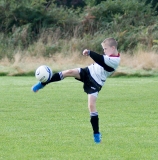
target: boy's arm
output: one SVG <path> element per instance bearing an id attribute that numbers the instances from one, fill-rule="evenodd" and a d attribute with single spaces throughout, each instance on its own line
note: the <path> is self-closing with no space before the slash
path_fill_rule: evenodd
<path id="1" fill-rule="evenodd" d="M 100 55 L 94 52 L 89 50 L 88 53 L 89 51 L 88 55 L 98 64 L 103 67 L 106 71 L 110 72 L 114 71 L 114 68 L 113 68 L 109 66 L 104 62 L 104 58 L 103 55 Z"/>

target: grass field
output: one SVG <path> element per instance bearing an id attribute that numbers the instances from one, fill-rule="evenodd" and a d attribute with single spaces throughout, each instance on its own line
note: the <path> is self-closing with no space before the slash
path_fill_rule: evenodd
<path id="1" fill-rule="evenodd" d="M 37 93 L 31 92 L 31 87 L 36 81 L 34 77 L 5 77 L 0 77 L 1 86 L 0 93 L 0 160 L 157 160 L 158 158 L 158 78 L 109 78 L 100 93 L 97 102 L 97 106 L 100 118 L 100 130 L 102 134 L 102 144 L 94 144 L 92 137 L 92 131 L 89 119 L 89 115 L 87 107 L 87 95 L 83 92 L 82 83 L 71 78 L 65 79 L 64 81 L 53 83 Z"/>

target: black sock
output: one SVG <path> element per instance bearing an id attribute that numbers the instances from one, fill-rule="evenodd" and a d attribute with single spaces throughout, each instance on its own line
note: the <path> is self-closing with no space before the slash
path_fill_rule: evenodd
<path id="1" fill-rule="evenodd" d="M 52 77 L 49 82 L 43 83 L 41 84 L 45 85 L 49 83 L 59 81 L 63 79 L 64 78 L 62 74 L 62 72 L 58 72 L 60 73 L 54 73 Z"/>
<path id="2" fill-rule="evenodd" d="M 62 80 L 63 78 L 62 72 L 57 73 L 53 74 L 53 75 L 51 79 L 48 83 L 49 83 Z"/>
<path id="3" fill-rule="evenodd" d="M 98 115 L 94 116 L 91 116 L 90 122 L 91 122 L 92 127 L 94 134 L 99 133 L 99 120 Z"/>

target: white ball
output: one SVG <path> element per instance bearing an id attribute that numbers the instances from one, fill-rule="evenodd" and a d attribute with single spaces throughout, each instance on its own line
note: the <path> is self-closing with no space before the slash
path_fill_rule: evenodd
<path id="1" fill-rule="evenodd" d="M 50 67 L 45 65 L 41 65 L 43 66 L 38 67 L 35 72 L 35 76 L 38 81 L 43 82 L 48 82 L 52 77 L 53 73 Z"/>

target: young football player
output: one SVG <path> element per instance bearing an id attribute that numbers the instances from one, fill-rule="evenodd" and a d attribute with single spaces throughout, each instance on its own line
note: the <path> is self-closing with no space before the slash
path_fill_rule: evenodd
<path id="1" fill-rule="evenodd" d="M 101 43 L 104 53 L 103 55 L 98 54 L 93 51 L 86 49 L 83 51 L 83 55 L 86 56 L 90 56 L 95 62 L 96 63 L 92 64 L 85 68 L 79 68 L 71 69 L 63 71 L 53 74 L 53 75 L 50 81 L 46 83 L 43 83 L 39 82 L 32 87 L 32 92 L 36 92 L 40 89 L 41 89 L 48 84 L 52 82 L 54 82 L 62 80 L 67 77 L 73 77 L 77 80 L 83 82 L 83 87 L 88 96 L 88 107 L 90 114 L 90 122 L 92 126 L 94 142 L 96 143 L 100 143 L 101 141 L 101 134 L 99 130 L 99 120 L 98 113 L 96 107 L 96 102 L 98 95 L 98 94 L 102 87 L 105 83 L 106 79 L 115 71 L 118 66 L 120 62 L 120 55 L 117 49 L 117 41 L 113 38 L 107 38 Z"/>

